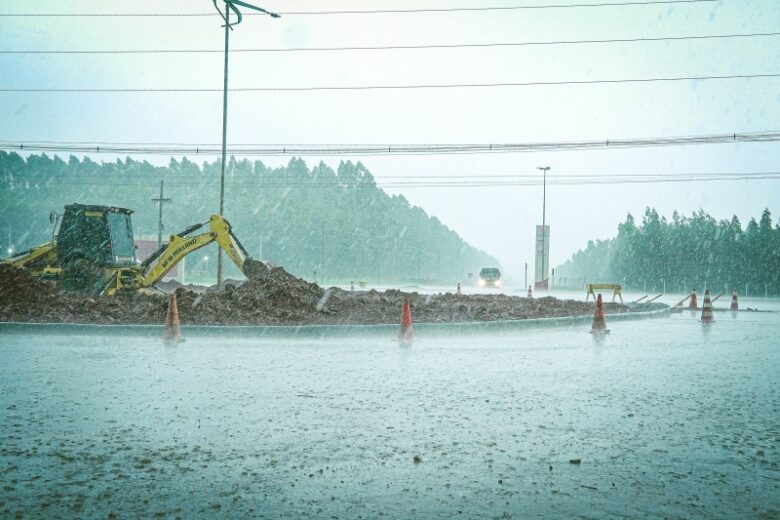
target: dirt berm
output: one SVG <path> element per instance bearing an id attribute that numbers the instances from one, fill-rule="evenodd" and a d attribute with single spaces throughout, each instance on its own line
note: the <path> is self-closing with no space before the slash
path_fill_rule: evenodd
<path id="1" fill-rule="evenodd" d="M 463 295 L 449 294 L 423 295 L 395 290 L 351 292 L 336 288 L 327 289 L 293 276 L 280 267 L 271 267 L 256 261 L 246 282 L 227 282 L 222 289 L 176 288 L 176 284 L 163 284 L 164 289 L 176 291 L 180 317 L 183 324 L 240 325 L 367 324 L 398 323 L 403 298 L 409 298 L 415 322 L 457 322 L 502 320 L 585 315 L 593 312 L 595 304 L 549 297 L 533 299 L 496 294 L 486 295 Z M 169 298 L 164 294 L 134 293 L 94 297 L 61 292 L 51 283 L 32 278 L 25 270 L 0 264 L 0 321 L 39 322 L 69 322 L 107 324 L 159 324 L 164 321 Z M 629 308 L 621 304 L 608 303 L 604 308 L 607 313 L 628 312 Z"/>

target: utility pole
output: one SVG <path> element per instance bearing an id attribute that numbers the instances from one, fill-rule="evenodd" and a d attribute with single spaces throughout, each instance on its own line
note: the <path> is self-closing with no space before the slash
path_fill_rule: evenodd
<path id="1" fill-rule="evenodd" d="M 550 169 L 549 165 L 544 167 L 537 167 L 537 169 L 543 171 L 543 212 L 542 235 L 542 261 L 541 270 L 542 284 L 546 283 L 545 282 L 545 269 L 546 227 L 546 172 Z"/>
<path id="2" fill-rule="evenodd" d="M 220 193 L 219 215 L 223 217 L 224 211 L 224 194 L 226 159 L 227 123 L 228 89 L 228 77 L 229 35 L 234 25 L 239 25 L 242 21 L 243 17 L 236 5 L 255 10 L 268 15 L 274 18 L 280 18 L 279 14 L 271 12 L 240 0 L 224 0 L 225 8 L 224 15 L 217 6 L 217 0 L 213 0 L 214 5 L 225 23 L 224 27 L 225 33 L 224 70 L 223 101 L 223 113 L 221 162 Z M 217 286 L 222 285 L 222 250 L 218 248 L 217 257 Z M 237 17 L 237 21 L 231 25 L 230 20 L 230 11 L 233 11 Z"/>
<path id="3" fill-rule="evenodd" d="M 417 247 L 417 275 L 418 279 L 422 280 L 422 275 L 421 254 L 421 246 L 420 242 L 418 242 Z"/>
<path id="4" fill-rule="evenodd" d="M 391 260 L 391 267 L 392 265 L 391 275 L 398 277 L 398 264 L 397 260 L 398 254 L 398 240 L 399 236 L 397 233 L 393 233 L 393 246 Z"/>
<path id="5" fill-rule="evenodd" d="M 150 199 L 154 202 L 159 204 L 158 232 L 158 249 L 162 244 L 162 235 L 164 227 L 162 219 L 163 217 L 163 204 L 172 202 L 172 198 L 164 198 L 164 182 L 162 179 L 160 182 L 160 193 L 159 198 Z"/>
<path id="6" fill-rule="evenodd" d="M 376 236 L 374 237 L 383 241 L 393 239 L 393 248 L 391 258 L 394 258 L 396 255 L 396 243 L 397 238 L 395 234 L 390 232 L 390 228 L 389 224 L 386 224 L 386 234 L 381 236 Z M 390 260 L 382 263 L 382 274 L 384 279 L 390 264 Z M 419 254 L 419 246 L 418 248 L 418 256 Z"/>
<path id="7" fill-rule="evenodd" d="M 525 262 L 525 277 L 524 288 L 528 286 L 527 281 L 528 268 L 528 264 L 529 263 Z"/>

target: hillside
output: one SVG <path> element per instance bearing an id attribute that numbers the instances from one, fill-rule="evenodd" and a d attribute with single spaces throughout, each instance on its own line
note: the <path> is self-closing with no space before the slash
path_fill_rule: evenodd
<path id="1" fill-rule="evenodd" d="M 498 265 L 496 259 L 464 242 L 457 234 L 421 208 L 410 205 L 403 196 L 390 196 L 377 186 L 369 170 L 361 163 L 341 162 L 335 171 L 323 162 L 310 169 L 303 160 L 294 158 L 285 167 L 269 168 L 260 161 L 230 160 L 227 170 L 225 215 L 251 255 L 281 265 L 297 276 L 311 278 L 315 269 L 320 279 L 332 280 L 435 281 L 453 283 L 485 265 Z M 151 200 L 159 195 L 160 180 L 165 182 L 165 196 L 173 199 L 164 208 L 165 235 L 182 230 L 193 223 L 206 221 L 219 207 L 220 161 L 196 163 L 184 158 L 180 161 L 172 159 L 166 168 L 129 158 L 102 164 L 87 158 L 70 157 L 67 162 L 57 156 L 34 155 L 24 158 L 15 153 L 0 152 L 0 218 L 4 224 L 2 243 L 6 244 L 10 228 L 12 245 L 17 250 L 51 239 L 50 212 L 73 202 L 113 205 L 135 209 L 133 217 L 135 237 L 157 237 L 158 206 Z M 214 271 L 213 252 L 188 259 L 187 270 Z M 227 276 L 239 274 L 231 264 L 226 272 Z"/>

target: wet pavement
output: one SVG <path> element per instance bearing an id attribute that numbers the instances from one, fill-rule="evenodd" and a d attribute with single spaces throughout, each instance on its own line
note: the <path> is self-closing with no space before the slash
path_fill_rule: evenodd
<path id="1" fill-rule="evenodd" d="M 392 339 L 350 338 L 319 340 L 192 338 L 174 347 L 149 338 L 0 333 L 0 517 L 133 517 L 384 518 L 779 518 L 780 509 L 780 313 L 717 313 L 714 325 L 703 326 L 691 312 L 660 319 L 609 323 L 610 335 L 593 337 L 583 326 L 462 337 L 418 335 L 412 348 L 400 348 Z"/>

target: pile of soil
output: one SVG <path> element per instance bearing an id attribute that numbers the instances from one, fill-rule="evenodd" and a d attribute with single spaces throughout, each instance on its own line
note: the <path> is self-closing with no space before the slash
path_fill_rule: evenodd
<path id="1" fill-rule="evenodd" d="M 140 293 L 131 293 L 110 297 L 105 296 L 93 297 L 59 291 L 53 283 L 34 278 L 25 270 L 5 264 L 0 264 L 0 321 L 39 322 L 70 322 L 106 324 L 115 323 L 160 323 L 167 311 L 167 298 L 163 295 L 151 297 Z"/>
<path id="2" fill-rule="evenodd" d="M 229 281 L 219 288 L 208 288 L 168 283 L 165 288 L 176 293 L 180 318 L 183 324 L 238 325 L 372 324 L 398 323 L 403 300 L 408 297 L 415 322 L 452 322 L 485 321 L 586 315 L 594 312 L 594 303 L 545 297 L 536 299 L 495 294 L 464 295 L 450 294 L 424 295 L 396 290 L 378 291 L 347 291 L 337 288 L 324 289 L 318 285 L 293 276 L 280 268 L 254 261 L 246 281 Z M 93 297 L 61 292 L 52 283 L 32 278 L 26 270 L 0 264 L 0 321 L 147 324 L 159 324 L 164 321 L 167 310 L 168 295 L 162 294 L 127 293 L 111 297 L 104 296 Z M 623 304 L 607 303 L 604 310 L 608 313 L 629 312 L 629 308 Z"/>
<path id="3" fill-rule="evenodd" d="M 226 282 L 220 289 L 201 292 L 191 291 L 183 288 L 176 290 L 177 300 L 180 317 L 183 323 L 204 324 L 297 324 L 324 323 L 317 319 L 324 309 L 318 305 L 326 291 L 316 284 L 293 276 L 280 267 L 272 267 L 260 262 L 254 262 L 254 266 L 246 271 L 251 277 L 244 282 Z"/>

